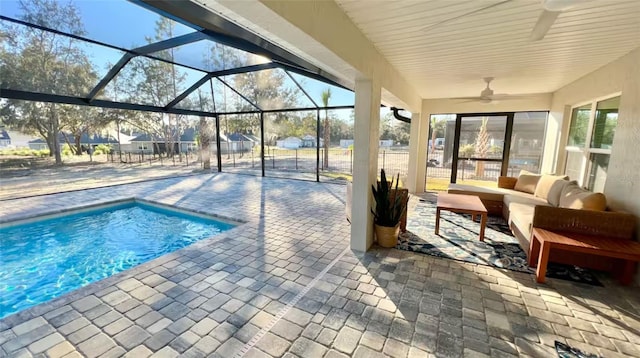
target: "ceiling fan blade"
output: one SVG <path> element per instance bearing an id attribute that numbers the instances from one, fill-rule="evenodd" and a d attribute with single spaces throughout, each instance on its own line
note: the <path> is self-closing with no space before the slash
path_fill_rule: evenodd
<path id="1" fill-rule="evenodd" d="M 530 96 L 524 95 L 520 95 L 500 94 L 495 94 L 490 98 L 493 100 L 501 100 L 520 99 L 527 98 Z"/>
<path id="2" fill-rule="evenodd" d="M 544 38 L 547 33 L 556 20 L 560 13 L 560 12 L 553 11 L 543 10 L 534 27 L 529 38 L 533 41 L 538 41 Z"/>
<path id="3" fill-rule="evenodd" d="M 479 8 L 480 9 L 475 9 L 454 17 L 445 19 L 434 24 L 428 26 L 422 29 L 422 31 L 427 31 L 437 26 L 469 15 L 480 12 L 512 1 L 514 0 L 504 0 L 499 2 Z"/>
<path id="4" fill-rule="evenodd" d="M 453 97 L 455 98 L 450 98 L 448 99 L 457 100 L 461 100 L 478 101 L 486 98 L 480 97 Z"/>

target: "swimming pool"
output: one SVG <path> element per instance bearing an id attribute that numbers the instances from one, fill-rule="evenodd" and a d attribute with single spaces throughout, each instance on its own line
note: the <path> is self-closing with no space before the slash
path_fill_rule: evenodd
<path id="1" fill-rule="evenodd" d="M 160 206 L 134 201 L 129 201 L 76 212 L 71 212 L 59 217 L 36 219 L 15 225 L 5 225 L 0 231 L 0 318 L 7 316 L 132 267 L 230 229 L 236 225 L 195 214 L 172 210 Z"/>

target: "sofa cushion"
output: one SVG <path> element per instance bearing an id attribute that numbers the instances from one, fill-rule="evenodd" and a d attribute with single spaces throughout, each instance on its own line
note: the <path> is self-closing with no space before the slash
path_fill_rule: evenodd
<path id="1" fill-rule="evenodd" d="M 475 195 L 476 196 L 483 200 L 496 201 L 502 201 L 503 199 L 505 189 L 475 186 L 471 185 L 455 184 L 449 184 L 447 192 L 453 194 Z"/>
<path id="2" fill-rule="evenodd" d="M 529 195 L 520 195 L 513 193 L 515 194 L 510 194 L 504 195 L 503 201 L 505 206 L 506 206 L 511 210 L 512 203 L 513 204 L 527 205 L 533 207 L 537 205 L 550 206 L 546 200 Z"/>
<path id="3" fill-rule="evenodd" d="M 595 193 L 582 188 L 577 183 L 573 182 L 572 183 L 565 185 L 562 190 L 560 199 L 559 206 L 564 208 L 589 210 L 602 211 L 606 210 L 606 197 L 601 193 Z"/>
<path id="4" fill-rule="evenodd" d="M 535 205 L 531 205 L 522 203 L 512 202 L 509 208 L 510 212 L 509 219 L 510 226 L 515 226 L 518 230 L 528 241 L 531 235 L 533 218 L 534 216 Z"/>
<path id="5" fill-rule="evenodd" d="M 521 174 L 518 178 L 515 185 L 514 189 L 519 191 L 532 194 L 535 192 L 537 184 L 541 176 L 536 174 Z"/>
<path id="6" fill-rule="evenodd" d="M 542 175 L 536 186 L 534 194 L 537 197 L 547 200 L 548 203 L 554 206 L 558 206 L 560 197 L 561 191 L 565 184 L 568 183 L 568 176 Z"/>

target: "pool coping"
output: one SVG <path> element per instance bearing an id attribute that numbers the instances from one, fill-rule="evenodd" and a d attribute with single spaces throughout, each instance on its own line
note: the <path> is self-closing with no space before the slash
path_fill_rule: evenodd
<path id="1" fill-rule="evenodd" d="M 217 220 L 235 223 L 237 226 L 208 238 L 203 239 L 184 247 L 110 276 L 68 292 L 60 296 L 12 314 L 0 319 L 0 331 L 7 329 L 24 322 L 58 309 L 78 299 L 115 286 L 115 283 L 131 278 L 152 268 L 182 256 L 181 254 L 188 250 L 201 249 L 215 243 L 226 239 L 244 229 L 247 224 L 259 225 L 257 220 L 245 220 L 233 219 L 225 216 L 208 213 L 200 210 L 192 210 L 181 207 L 138 198 L 134 196 L 130 198 L 120 199 L 62 209 L 18 219 L 9 220 L 9 222 L 17 222 L 26 223 L 37 218 L 51 218 L 71 212 L 91 210 L 97 207 L 126 203 L 130 201 L 163 207 L 182 212 L 199 214 Z M 4 227 L 5 222 L 0 221 L 0 228 Z"/>

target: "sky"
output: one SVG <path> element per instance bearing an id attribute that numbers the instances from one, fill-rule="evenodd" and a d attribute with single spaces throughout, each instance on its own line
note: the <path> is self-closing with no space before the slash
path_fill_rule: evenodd
<path id="1" fill-rule="evenodd" d="M 155 23 L 161 15 L 133 3 L 122 0 L 76 0 L 72 2 L 77 8 L 83 21 L 87 38 L 125 48 L 134 48 L 148 43 L 145 37 L 153 37 Z M 331 87 L 332 93 L 329 105 L 354 105 L 354 96 L 353 92 L 329 85 L 294 73 L 296 79 L 317 104 L 322 105 L 321 94 L 326 88 Z M 120 51 L 98 45 L 87 43 L 85 50 L 90 57 L 99 76 L 106 74 L 109 68 L 108 64 L 117 62 L 124 53 Z M 17 0 L 0 0 L 0 13 L 6 17 L 20 18 L 21 9 Z M 199 51 L 207 46 L 203 42 L 187 45 L 177 52 L 181 55 L 175 57 L 179 60 L 192 61 Z M 188 75 L 183 87 L 185 89 L 202 77 L 206 73 L 186 68 L 180 68 Z M 176 23 L 174 36 L 178 36 L 192 32 L 197 30 L 180 23 Z M 343 117 L 349 111 L 340 111 L 339 117 Z M 306 99 L 301 103 L 308 104 Z M 67 4 L 66 0 L 59 3 Z"/>

